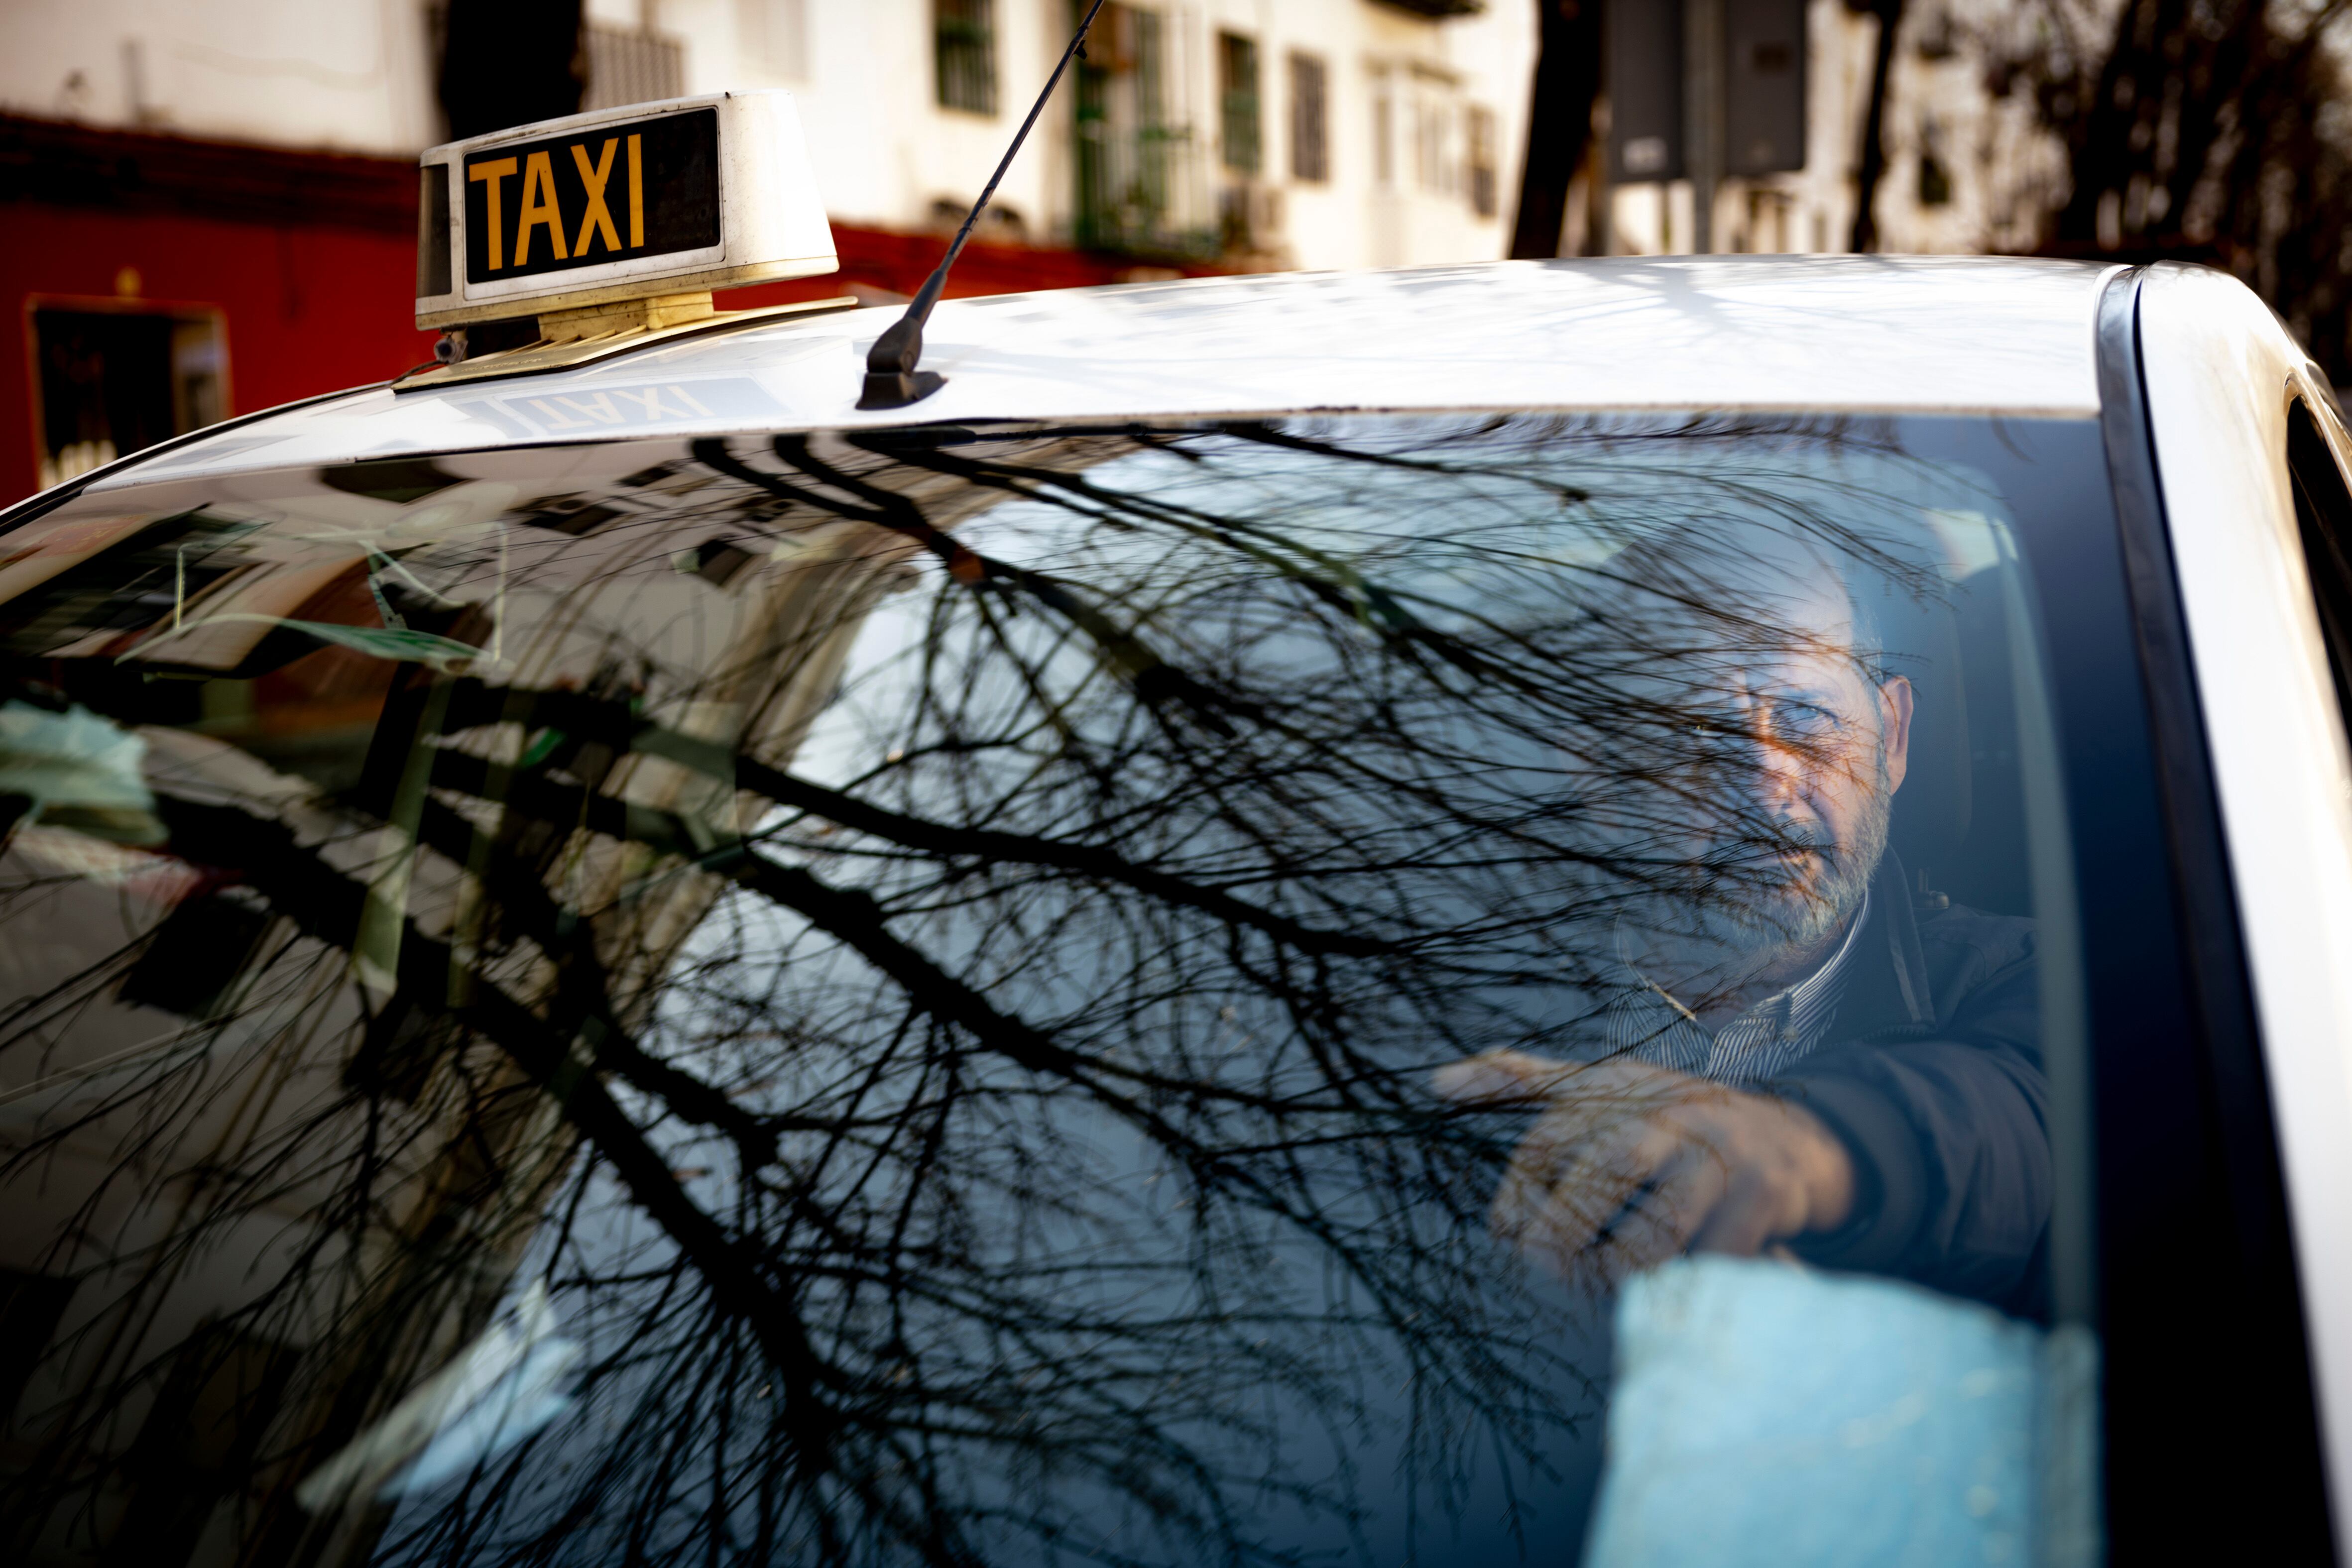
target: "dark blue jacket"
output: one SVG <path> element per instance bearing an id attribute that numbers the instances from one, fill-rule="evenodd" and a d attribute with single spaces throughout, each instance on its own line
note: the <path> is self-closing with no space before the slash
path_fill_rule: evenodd
<path id="1" fill-rule="evenodd" d="M 1770 1089 L 1815 1113 L 1843 1140 L 1858 1175 L 1854 1218 L 1837 1232 L 1803 1239 L 1793 1250 L 1823 1267 L 1895 1275 L 2031 1317 L 2047 1316 L 2046 1249 L 2053 1186 L 2033 921 L 1958 907 L 1916 911 L 1899 862 L 1889 852 L 1874 883 L 1870 918 L 1829 1040 L 1775 1080 Z"/>

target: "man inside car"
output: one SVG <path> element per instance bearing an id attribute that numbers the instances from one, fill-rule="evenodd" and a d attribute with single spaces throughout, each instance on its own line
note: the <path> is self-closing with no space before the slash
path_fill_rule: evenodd
<path id="1" fill-rule="evenodd" d="M 1787 626 L 1768 652 L 1727 660 L 1722 743 L 1706 752 L 1711 789 L 1730 809 L 1702 811 L 1675 856 L 1695 869 L 1691 896 L 1617 924 L 1617 991 L 1599 1019 L 1601 1039 L 1575 1061 L 1497 1051 L 1438 1069 L 1437 1092 L 1463 1104 L 1540 1113 L 1518 1144 L 1492 1205 L 1496 1232 L 1567 1276 L 1602 1285 L 1687 1249 L 1745 1255 L 1784 1250 L 1822 1266 L 1899 1276 L 2032 1316 L 2044 1312 L 2039 1267 L 2052 1192 L 2032 922 L 1959 907 L 1916 911 L 1902 867 L 1887 843 L 1892 810 L 1912 758 L 1914 684 L 1885 670 L 1873 606 L 1830 561 L 1808 557 L 1766 569 Z"/>

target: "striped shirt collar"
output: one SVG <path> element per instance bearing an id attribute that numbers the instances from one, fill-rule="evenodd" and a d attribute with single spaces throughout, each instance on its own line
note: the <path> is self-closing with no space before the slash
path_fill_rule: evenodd
<path id="1" fill-rule="evenodd" d="M 1872 918 L 1872 894 L 1867 892 L 1837 950 L 1806 979 L 1762 999 L 1710 1035 L 1689 1009 L 1626 960 L 1624 966 L 1637 983 L 1610 1011 L 1608 1028 L 1610 1052 L 1724 1082 L 1753 1082 L 1771 1077 L 1822 1043 L 1844 995 L 1862 933 Z"/>

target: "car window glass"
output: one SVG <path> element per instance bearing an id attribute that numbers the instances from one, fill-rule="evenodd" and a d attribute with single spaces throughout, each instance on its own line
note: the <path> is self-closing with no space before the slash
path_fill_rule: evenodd
<path id="1" fill-rule="evenodd" d="M 888 432 L 431 456 L 181 483 L 61 508 L 0 538 L 0 1262 L 43 1342 L 19 1379 L 10 1526 L 43 1550 L 190 1563 L 220 1541 L 269 1561 L 1275 1559 L 1725 1560 L 1728 1539 L 1824 1531 L 1846 1556 L 1992 1562 L 2095 1527 L 2096 1346 L 2053 1278 L 2052 1075 L 2079 1071 L 2081 1042 L 2042 1013 L 2049 933 L 2072 918 L 2046 657 L 2023 551 L 2037 530 L 2098 525 L 2046 504 L 2051 474 L 2096 458 L 2095 426 L 1826 416 L 1490 413 Z"/>

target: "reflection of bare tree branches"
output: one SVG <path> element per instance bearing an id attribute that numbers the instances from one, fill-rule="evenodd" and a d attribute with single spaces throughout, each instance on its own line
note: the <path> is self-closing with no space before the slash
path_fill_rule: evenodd
<path id="1" fill-rule="evenodd" d="M 816 482 L 816 487 L 790 486 L 736 460 L 719 443 L 698 443 L 697 456 L 719 471 L 853 520 L 887 528 L 915 540 L 941 561 L 953 580 L 968 586 L 988 585 L 1018 589 L 1080 630 L 1133 684 L 1138 695 L 1155 705 L 1167 698 L 1181 701 L 1213 729 L 1223 728 L 1220 696 L 1167 664 L 1090 602 L 1048 575 L 1019 568 L 971 550 L 951 535 L 933 526 L 908 498 L 871 484 L 814 455 L 805 437 L 777 436 L 772 444 L 779 458 Z M 864 506 L 834 499 L 825 491 L 844 491 Z"/>
<path id="2" fill-rule="evenodd" d="M 1317 931 L 1197 883 L 1132 862 L 1100 845 L 971 827 L 887 810 L 749 758 L 667 732 L 614 705 L 566 692 L 519 694 L 499 692 L 499 719 L 510 716 L 517 695 L 527 700 L 526 712 L 573 734 L 670 758 L 732 781 L 753 796 L 926 855 L 984 863 L 1033 864 L 1127 885 L 1166 902 L 1194 906 L 1221 920 L 1261 931 L 1305 950 L 1367 955 L 1385 949 L 1377 940 L 1348 933 Z M 693 836 L 680 824 L 575 785 L 557 784 L 461 754 L 445 753 L 435 762 L 435 783 L 489 800 L 544 822 L 576 825 L 613 836 L 687 851 Z M 452 728 L 467 722 L 469 695 L 491 690 L 468 682 L 468 693 L 452 697 Z"/>
<path id="3" fill-rule="evenodd" d="M 588 492 L 485 504 L 484 534 L 404 548 L 404 570 L 452 604 L 507 603 L 513 671 L 393 679 L 356 784 L 277 798 L 158 783 L 170 851 L 271 922 L 235 1008 L 174 1030 L 150 1068 L 60 1101 L 5 1155 L 9 1179 L 90 1146 L 114 1161 L 50 1253 L 114 1304 L 68 1344 L 38 1446 L 0 1500 L 22 1541 L 131 1492 L 110 1416 L 179 1376 L 142 1327 L 209 1257 L 239 1257 L 257 1281 L 217 1321 L 295 1359 L 237 1428 L 252 1455 L 204 1501 L 258 1561 L 853 1560 L 1277 1560 L 1279 1518 L 1369 1552 L 1376 1493 L 1400 1490 L 1435 1529 L 1498 1484 L 1540 1497 L 1593 1407 L 1573 1315 L 1498 1270 L 1479 1223 L 1503 1148 L 1486 1122 L 1430 1105 L 1419 1084 L 1429 1063 L 1497 1044 L 1574 1053 L 1612 990 L 1609 931 L 1643 901 L 1740 897 L 1780 841 L 1723 799 L 1725 671 L 1790 633 L 1752 571 L 1760 535 L 1793 536 L 1918 588 L 1917 517 L 1966 488 L 1867 425 L 1476 420 L 1257 423 L 1227 431 L 985 432 L 958 440 L 786 436 L 751 456 L 708 441 Z M 520 1270 L 542 1279 L 582 1358 L 573 1412 L 403 1501 L 360 1490 L 310 1515 L 293 1490 L 483 1331 Z M 161 926 L 142 915 L 126 937 L 9 998 L 0 1068 L 131 1009 L 107 988 Z M 882 573 L 911 544 L 939 568 L 919 593 L 880 598 Z"/>

